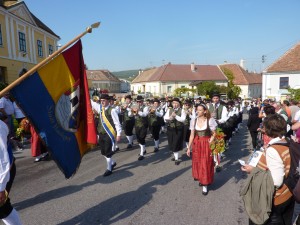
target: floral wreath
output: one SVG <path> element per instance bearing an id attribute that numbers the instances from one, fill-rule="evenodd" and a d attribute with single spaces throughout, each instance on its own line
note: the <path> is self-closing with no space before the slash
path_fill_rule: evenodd
<path id="1" fill-rule="evenodd" d="M 215 138 L 210 144 L 210 148 L 212 152 L 213 155 L 216 155 L 225 151 L 225 144 L 224 137 L 226 136 L 222 130 L 221 128 L 217 128 L 215 132 Z"/>

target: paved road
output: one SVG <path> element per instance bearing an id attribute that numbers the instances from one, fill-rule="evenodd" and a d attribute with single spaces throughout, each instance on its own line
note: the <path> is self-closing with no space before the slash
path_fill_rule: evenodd
<path id="1" fill-rule="evenodd" d="M 167 224 L 224 225 L 247 224 L 247 218 L 239 192 L 245 181 L 246 175 L 241 172 L 237 159 L 246 158 L 249 154 L 250 137 L 245 126 L 247 116 L 244 114 L 244 123 L 240 132 L 233 137 L 233 142 L 229 150 L 225 152 L 226 156 L 222 162 L 223 170 L 215 175 L 215 181 L 209 188 L 209 193 L 206 197 L 201 194 L 202 190 L 191 176 L 191 161 L 187 156 L 182 156 L 182 163 L 177 167 L 171 160 L 171 155 L 168 149 L 166 135 L 162 136 L 159 153 L 153 153 L 152 141 L 147 141 L 147 157 L 142 161 L 137 161 L 139 150 L 137 144 L 133 150 L 125 150 L 125 143 L 120 144 L 121 150 L 114 156 L 118 163 L 113 174 L 107 178 L 102 176 L 106 166 L 105 160 L 97 149 L 85 155 L 76 175 L 67 181 L 52 160 L 34 163 L 29 149 L 19 152 L 15 152 L 17 168 L 17 175 L 11 193 L 12 203 L 18 211 L 24 224 L 33 225 L 50 225 L 54 224 L 67 225 L 82 224 L 86 225 L 101 224 L 128 224 L 132 225 L 141 224 Z"/>

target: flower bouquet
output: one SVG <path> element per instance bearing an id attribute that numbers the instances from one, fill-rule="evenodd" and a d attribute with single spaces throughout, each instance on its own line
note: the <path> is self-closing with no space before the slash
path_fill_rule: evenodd
<path id="1" fill-rule="evenodd" d="M 221 128 L 217 128 L 215 132 L 215 137 L 214 142 L 213 140 L 210 144 L 210 148 L 212 152 L 212 155 L 216 155 L 225 151 L 225 143 L 224 139 L 225 135 Z"/>
<path id="2" fill-rule="evenodd" d="M 25 133 L 29 133 L 30 131 L 30 125 L 29 121 L 25 118 L 20 122 L 19 126 L 16 131 L 16 137 L 20 138 L 21 140 L 22 141 L 23 141 L 24 135 Z"/>

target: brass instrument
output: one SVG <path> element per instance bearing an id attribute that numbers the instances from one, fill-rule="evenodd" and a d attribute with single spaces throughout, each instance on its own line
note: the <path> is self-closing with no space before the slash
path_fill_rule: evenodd
<path id="1" fill-rule="evenodd" d="M 139 103 L 133 103 L 131 106 L 131 110 L 133 115 L 137 115 L 138 112 L 140 107 L 138 104 Z"/>
<path id="2" fill-rule="evenodd" d="M 154 114 L 157 109 L 157 107 L 155 106 L 150 106 L 149 108 L 149 112 L 150 114 Z"/>

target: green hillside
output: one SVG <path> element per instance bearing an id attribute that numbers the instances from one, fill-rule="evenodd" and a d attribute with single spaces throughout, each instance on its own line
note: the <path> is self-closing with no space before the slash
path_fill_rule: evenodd
<path id="1" fill-rule="evenodd" d="M 139 70 L 128 70 L 124 71 L 121 71 L 111 72 L 120 79 L 132 80 L 135 76 L 136 78 L 136 75 L 138 75 Z"/>

